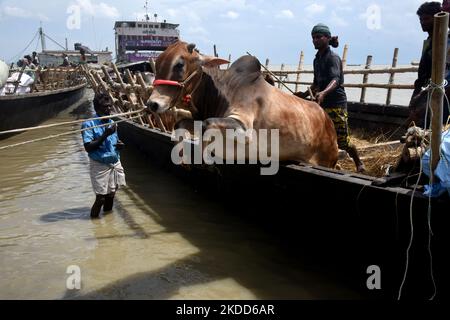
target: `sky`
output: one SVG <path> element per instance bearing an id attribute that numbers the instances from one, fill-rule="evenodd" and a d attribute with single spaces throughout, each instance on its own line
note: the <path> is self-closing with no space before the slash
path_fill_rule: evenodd
<path id="1" fill-rule="evenodd" d="M 271 64 L 298 64 L 300 52 L 305 51 L 305 64 L 311 64 L 315 54 L 310 33 L 313 26 L 318 23 L 324 23 L 329 26 L 333 35 L 339 36 L 340 47 L 334 50 L 341 56 L 345 44 L 349 45 L 348 64 L 364 64 L 368 55 L 373 55 L 373 64 L 391 64 L 394 48 L 399 47 L 399 64 L 406 64 L 419 60 L 423 41 L 427 36 L 421 29 L 416 12 L 423 0 L 377 0 L 373 1 L 355 0 L 282 0 L 271 1 L 257 0 L 167 0 L 166 1 L 148 1 L 148 14 L 153 18 L 154 13 L 158 14 L 157 20 L 180 24 L 179 28 L 182 40 L 195 43 L 203 54 L 212 54 L 214 43 L 220 56 L 227 59 L 230 54 L 233 60 L 249 52 L 259 58 L 263 64 L 268 57 Z M 107 48 L 115 54 L 113 23 L 118 20 L 142 20 L 145 13 L 145 1 L 137 0 L 50 0 L 46 1 L 14 0 L 0 0 L 0 38 L 2 42 L 0 49 L 0 59 L 11 62 L 28 53 L 42 50 L 37 40 L 33 41 L 25 52 L 23 51 L 33 38 L 41 23 L 46 34 L 64 46 L 67 37 L 70 49 L 76 41 L 95 50 L 103 50 Z M 58 49 L 57 45 L 47 40 L 47 49 Z"/>

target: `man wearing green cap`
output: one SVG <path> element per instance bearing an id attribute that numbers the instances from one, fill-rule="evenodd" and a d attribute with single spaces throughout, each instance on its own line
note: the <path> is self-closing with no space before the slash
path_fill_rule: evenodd
<path id="1" fill-rule="evenodd" d="M 348 125 L 347 100 L 345 91 L 343 86 L 344 80 L 342 62 L 339 56 L 330 50 L 330 45 L 338 48 L 338 37 L 332 37 L 329 27 L 323 24 L 317 24 L 311 31 L 314 46 L 318 51 L 314 60 L 314 80 L 310 90 L 315 94 L 315 101 L 325 110 L 332 120 L 337 133 L 339 149 L 347 151 L 354 161 L 358 172 L 364 172 L 365 168 L 359 156 L 355 146 L 350 143 L 350 139 Z M 304 98 L 308 96 L 308 92 L 304 93 L 296 93 L 297 96 Z"/>

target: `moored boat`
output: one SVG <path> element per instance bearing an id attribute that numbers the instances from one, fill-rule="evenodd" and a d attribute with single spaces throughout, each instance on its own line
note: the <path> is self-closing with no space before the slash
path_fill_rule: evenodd
<path id="1" fill-rule="evenodd" d="M 77 69 L 59 68 L 48 68 L 44 69 L 38 68 L 32 71 L 35 75 L 35 79 L 28 91 L 23 94 L 15 94 L 13 88 L 12 93 L 0 96 L 0 132 L 4 131 L 35 126 L 44 121 L 49 119 L 57 114 L 61 111 L 78 102 L 84 95 L 86 82 Z M 0 134 L 0 140 L 10 136 L 10 134 Z M 15 83 L 10 83 L 17 88 L 19 84 L 16 79 Z M 23 70 L 19 72 L 19 82 L 21 75 Z"/>

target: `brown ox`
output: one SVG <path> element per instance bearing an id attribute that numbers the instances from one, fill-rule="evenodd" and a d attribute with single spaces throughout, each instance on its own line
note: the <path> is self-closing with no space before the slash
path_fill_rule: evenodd
<path id="1" fill-rule="evenodd" d="M 244 56 L 235 61 L 227 71 L 218 70 L 217 66 L 229 61 L 202 55 L 194 50 L 195 45 L 178 42 L 168 48 L 156 61 L 156 80 L 154 90 L 147 104 L 154 112 L 163 113 L 177 106 L 183 105 L 183 98 L 190 94 L 191 98 L 190 103 L 185 106 L 192 114 L 191 119 L 182 120 L 177 126 L 185 126 L 193 120 L 203 120 L 204 129 L 218 129 L 223 131 L 227 129 L 256 129 L 279 129 L 279 161 L 296 160 L 334 168 L 338 158 L 337 138 L 333 123 L 323 109 L 317 104 L 283 92 L 267 83 L 261 73 L 259 60 L 251 56 Z M 176 85 L 182 82 L 184 86 Z"/>

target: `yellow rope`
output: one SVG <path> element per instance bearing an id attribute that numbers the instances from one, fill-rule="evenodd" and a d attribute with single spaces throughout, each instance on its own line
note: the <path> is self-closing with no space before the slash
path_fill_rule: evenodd
<path id="1" fill-rule="evenodd" d="M 54 135 L 52 135 L 45 137 L 31 140 L 22 142 L 20 143 L 0 147 L 0 150 L 3 150 L 23 145 L 27 144 L 46 140 L 72 134 L 79 133 L 96 128 L 113 125 L 112 124 L 114 123 L 108 123 L 100 125 L 91 127 L 79 130 L 72 131 Z M 121 120 L 114 122 L 115 123 L 119 123 L 121 122 L 131 120 L 140 117 L 140 115 L 136 116 Z"/>
<path id="2" fill-rule="evenodd" d="M 84 119 L 58 123 L 38 126 L 25 128 L 15 129 L 0 132 L 0 135 L 4 134 L 15 133 L 34 130 L 47 128 L 65 125 L 81 123 L 87 121 L 93 120 L 97 120 L 110 119 L 115 117 L 122 116 L 130 115 L 138 113 L 144 110 L 145 109 L 140 109 L 138 110 L 124 113 L 116 114 L 109 116 L 100 117 L 96 118 Z"/>

